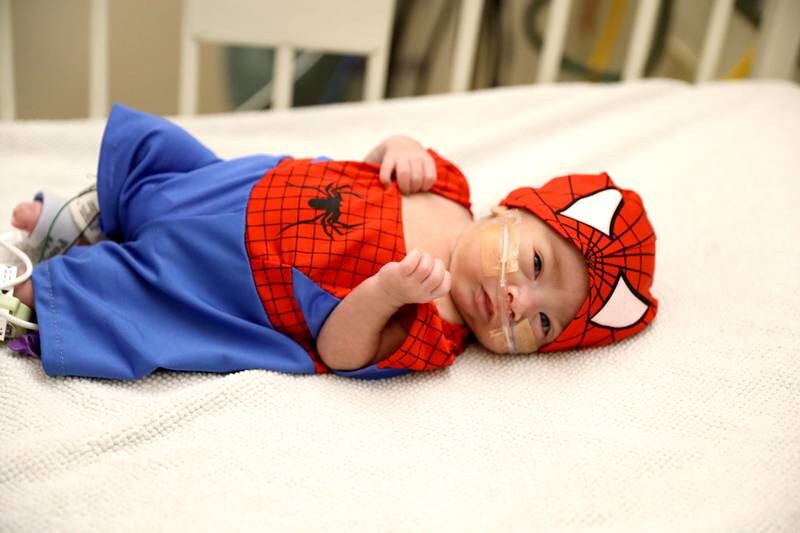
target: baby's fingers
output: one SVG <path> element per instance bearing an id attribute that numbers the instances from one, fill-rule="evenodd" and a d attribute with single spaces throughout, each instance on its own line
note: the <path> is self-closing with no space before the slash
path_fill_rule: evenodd
<path id="1" fill-rule="evenodd" d="M 424 172 L 423 163 L 421 159 L 414 158 L 410 160 L 411 173 L 410 188 L 410 192 L 413 193 L 419 192 L 423 190 Z"/>
<path id="2" fill-rule="evenodd" d="M 380 168 L 379 179 L 382 184 L 387 188 L 391 186 L 392 172 L 394 171 L 396 164 L 396 158 L 391 154 L 387 154 L 384 159 L 382 163 Z"/>
<path id="3" fill-rule="evenodd" d="M 422 283 L 422 288 L 432 296 L 432 298 L 439 297 L 433 295 L 437 293 L 442 286 L 446 278 L 449 278 L 449 274 L 444 264 L 440 259 L 436 259 L 433 264 L 431 272 L 428 276 Z"/>
<path id="4" fill-rule="evenodd" d="M 406 255 L 406 256 L 399 264 L 401 274 L 405 276 L 409 276 L 416 271 L 423 257 L 423 253 L 419 249 L 415 249 Z"/>
<path id="5" fill-rule="evenodd" d="M 444 274 L 442 281 L 431 293 L 431 299 L 435 299 L 443 297 L 449 294 L 451 286 L 451 274 L 445 269 Z"/>
<path id="6" fill-rule="evenodd" d="M 414 281 L 422 286 L 425 280 L 429 277 L 433 270 L 436 261 L 432 255 L 426 252 L 422 252 L 419 262 L 412 274 Z"/>
<path id="7" fill-rule="evenodd" d="M 422 186 L 422 191 L 429 191 L 433 186 L 437 177 L 436 166 L 433 158 L 428 152 L 423 159 L 423 172 L 424 174 Z"/>
<path id="8" fill-rule="evenodd" d="M 411 180 L 411 167 L 408 159 L 399 156 L 396 160 L 395 169 L 395 177 L 399 188 L 402 193 L 406 194 L 410 192 Z"/>

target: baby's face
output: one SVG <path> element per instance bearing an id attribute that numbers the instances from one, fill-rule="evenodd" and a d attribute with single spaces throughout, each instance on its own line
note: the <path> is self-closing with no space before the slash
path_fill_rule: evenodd
<path id="1" fill-rule="evenodd" d="M 588 273 L 584 258 L 577 249 L 538 218 L 524 210 L 518 210 L 521 220 L 519 231 L 519 270 L 508 274 L 506 296 L 515 323 L 526 318 L 530 323 L 537 349 L 555 339 L 576 315 L 587 294 L 588 286 Z M 452 277 L 451 295 L 462 316 L 481 344 L 493 352 L 504 353 L 508 351 L 503 337 L 491 334 L 501 328 L 501 322 L 497 277 L 484 275 L 481 257 L 481 230 L 492 221 L 490 217 L 476 222 L 462 235 L 453 252 L 449 269 Z M 492 216 L 502 212 L 505 207 L 496 207 Z"/>

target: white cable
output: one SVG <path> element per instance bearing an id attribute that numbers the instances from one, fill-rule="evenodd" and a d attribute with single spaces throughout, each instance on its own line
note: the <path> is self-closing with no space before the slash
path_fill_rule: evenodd
<path id="1" fill-rule="evenodd" d="M 16 247 L 0 239 L 0 243 L 16 256 L 25 266 L 25 272 L 14 280 L 4 285 L 0 285 L 0 290 L 4 290 L 12 288 L 24 282 L 30 278 L 33 268 L 30 258 L 23 252 Z"/>
<path id="2" fill-rule="evenodd" d="M 25 321 L 10 315 L 6 310 L 1 310 L 5 312 L 1 315 L 2 319 L 22 328 L 30 330 L 38 330 L 39 328 L 37 324 Z"/>
<path id="3" fill-rule="evenodd" d="M 0 243 L 21 261 L 25 267 L 25 272 L 14 280 L 4 285 L 0 285 L 0 290 L 5 290 L 15 287 L 29 279 L 32 273 L 33 267 L 31 260 L 27 255 L 16 247 L 0 239 Z M 2 319 L 16 326 L 30 330 L 39 330 L 38 325 L 34 323 L 22 320 L 3 310 Z"/>

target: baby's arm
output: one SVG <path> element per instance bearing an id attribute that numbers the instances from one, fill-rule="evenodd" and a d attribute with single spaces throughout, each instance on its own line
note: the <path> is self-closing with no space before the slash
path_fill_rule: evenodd
<path id="1" fill-rule="evenodd" d="M 338 370 L 354 370 L 379 361 L 397 350 L 403 344 L 406 334 L 398 320 L 392 319 L 405 304 L 425 303 L 446 295 L 450 289 L 450 275 L 443 262 L 427 253 L 414 250 L 401 261 L 388 263 L 376 274 L 363 281 L 336 306 L 323 325 L 317 340 L 317 349 L 323 362 L 330 368 Z"/>
<path id="2" fill-rule="evenodd" d="M 386 187 L 390 186 L 393 172 L 396 178 L 400 191 L 405 194 L 428 191 L 432 188 L 437 176 L 436 165 L 432 156 L 419 142 L 407 136 L 397 135 L 387 138 L 367 154 L 364 161 L 381 165 L 380 172 L 380 180 Z"/>

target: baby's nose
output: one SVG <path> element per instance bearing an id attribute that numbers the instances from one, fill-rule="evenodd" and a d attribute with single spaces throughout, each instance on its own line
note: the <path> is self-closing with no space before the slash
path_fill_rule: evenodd
<path id="1" fill-rule="evenodd" d="M 508 289 L 508 295 L 510 307 L 514 315 L 514 319 L 517 320 L 524 316 L 530 316 L 540 304 L 540 298 L 539 291 L 528 284 L 523 284 L 519 285 L 511 285 Z"/>

